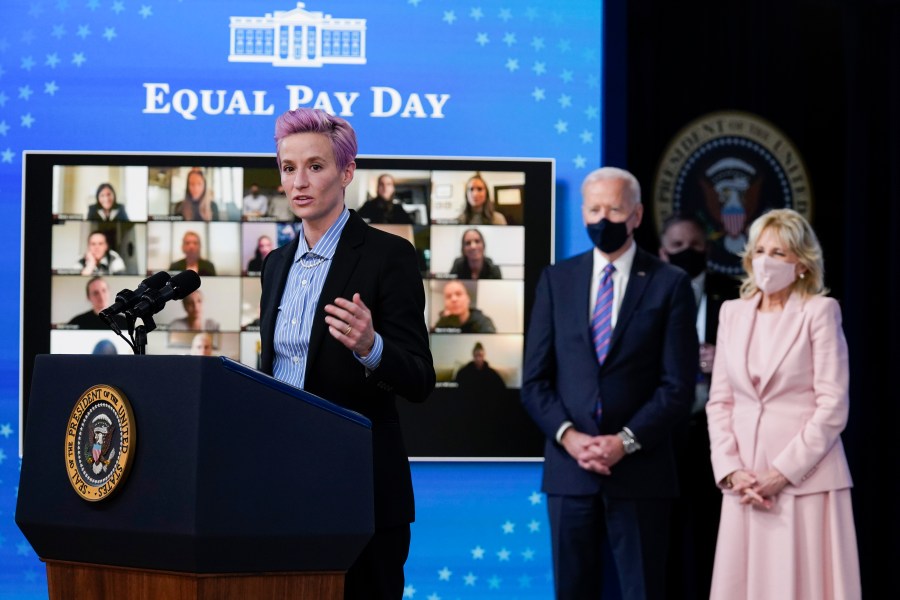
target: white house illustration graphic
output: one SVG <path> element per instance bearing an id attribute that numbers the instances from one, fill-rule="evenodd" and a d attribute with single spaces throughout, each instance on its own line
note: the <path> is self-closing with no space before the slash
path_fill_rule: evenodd
<path id="1" fill-rule="evenodd" d="M 264 62 L 279 66 L 306 67 L 320 67 L 326 64 L 365 64 L 366 19 L 335 18 L 330 15 L 306 10 L 304 2 L 299 2 L 294 10 L 269 12 L 263 17 L 230 17 L 230 62 Z"/>

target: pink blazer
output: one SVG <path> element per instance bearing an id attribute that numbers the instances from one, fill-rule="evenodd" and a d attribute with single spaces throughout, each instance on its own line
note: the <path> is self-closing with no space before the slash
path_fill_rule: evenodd
<path id="1" fill-rule="evenodd" d="M 757 391 L 747 371 L 747 356 L 761 296 L 725 302 L 721 308 L 716 354 L 707 411 L 713 471 L 716 483 L 735 470 L 743 468 L 758 472 L 774 467 L 790 481 L 782 493 L 799 495 L 852 487 L 852 481 L 840 436 L 847 422 L 849 405 L 848 389 L 849 373 L 847 344 L 841 326 L 841 311 L 836 299 L 819 296 L 804 298 L 794 292 L 787 302 L 779 322 L 779 335 Z"/>

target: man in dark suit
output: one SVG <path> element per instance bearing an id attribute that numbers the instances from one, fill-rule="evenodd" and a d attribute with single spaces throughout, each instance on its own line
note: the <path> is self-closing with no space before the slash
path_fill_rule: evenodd
<path id="1" fill-rule="evenodd" d="M 303 221 L 295 241 L 271 252 L 263 265 L 260 330 L 262 344 L 260 366 L 265 373 L 365 415 L 372 420 L 374 473 L 375 535 L 345 576 L 345 598 L 401 599 L 404 585 L 403 568 L 409 551 L 410 524 L 414 519 L 414 503 L 410 469 L 401 434 L 395 402 L 397 394 L 410 401 L 424 401 L 434 387 L 435 377 L 424 319 L 425 298 L 414 247 L 404 239 L 369 227 L 358 215 L 344 207 L 344 191 L 353 178 L 357 145 L 354 131 L 346 121 L 319 110 L 300 108 L 283 114 L 276 123 L 276 147 L 281 180 L 295 216 Z"/>
<path id="2" fill-rule="evenodd" d="M 589 173 L 582 186 L 582 216 L 596 248 L 545 269 L 538 284 L 527 337 L 522 394 L 524 406 L 546 437 L 543 491 L 547 494 L 557 598 L 600 598 L 617 578 L 622 599 L 665 598 L 665 567 L 671 502 L 679 494 L 671 438 L 673 427 L 687 416 L 692 401 L 698 344 L 694 324 L 694 303 L 688 275 L 636 247 L 632 234 L 643 218 L 639 183 L 628 171 L 607 167 Z M 608 543 L 614 564 L 604 564 L 604 545 Z"/>
<path id="3" fill-rule="evenodd" d="M 736 278 L 707 269 L 709 247 L 704 226 L 696 219 L 687 215 L 675 214 L 666 219 L 661 228 L 659 255 L 662 260 L 683 269 L 691 279 L 696 309 L 696 330 L 701 343 L 696 365 L 695 396 L 689 420 L 678 429 L 674 437 L 679 478 L 682 492 L 674 507 L 669 563 L 669 596 L 671 600 L 709 597 L 722 493 L 715 483 L 710 458 L 710 445 L 705 408 L 715 354 L 719 312 L 723 301 L 739 297 L 740 281 Z"/>

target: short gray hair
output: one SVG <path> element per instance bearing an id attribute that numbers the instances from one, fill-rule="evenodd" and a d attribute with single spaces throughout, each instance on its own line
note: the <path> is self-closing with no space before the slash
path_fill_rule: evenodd
<path id="1" fill-rule="evenodd" d="M 641 190 L 640 185 L 636 177 L 628 171 L 617 167 L 601 167 L 588 174 L 583 181 L 581 186 L 582 192 L 586 185 L 595 181 L 614 179 L 622 180 L 626 183 L 627 196 L 634 206 L 641 203 Z"/>

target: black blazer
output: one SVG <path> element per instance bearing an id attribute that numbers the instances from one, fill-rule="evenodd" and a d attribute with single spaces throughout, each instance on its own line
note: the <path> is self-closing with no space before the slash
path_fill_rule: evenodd
<path id="1" fill-rule="evenodd" d="M 395 403 L 397 395 L 414 402 L 424 401 L 434 388 L 435 376 L 424 318 L 425 294 L 414 247 L 400 237 L 370 227 L 352 210 L 340 238 L 316 308 L 316 315 L 311 331 L 304 387 L 309 392 L 362 414 L 372 420 L 376 527 L 401 525 L 414 521 L 414 504 L 410 470 Z M 350 351 L 328 333 L 324 307 L 339 297 L 350 299 L 357 291 L 371 311 L 375 330 L 383 338 L 384 346 L 380 366 L 369 374 Z M 274 250 L 266 257 L 261 276 L 262 293 L 260 303 L 261 371 L 272 375 L 274 358 L 274 335 L 279 306 L 300 238 L 287 245 Z"/>

